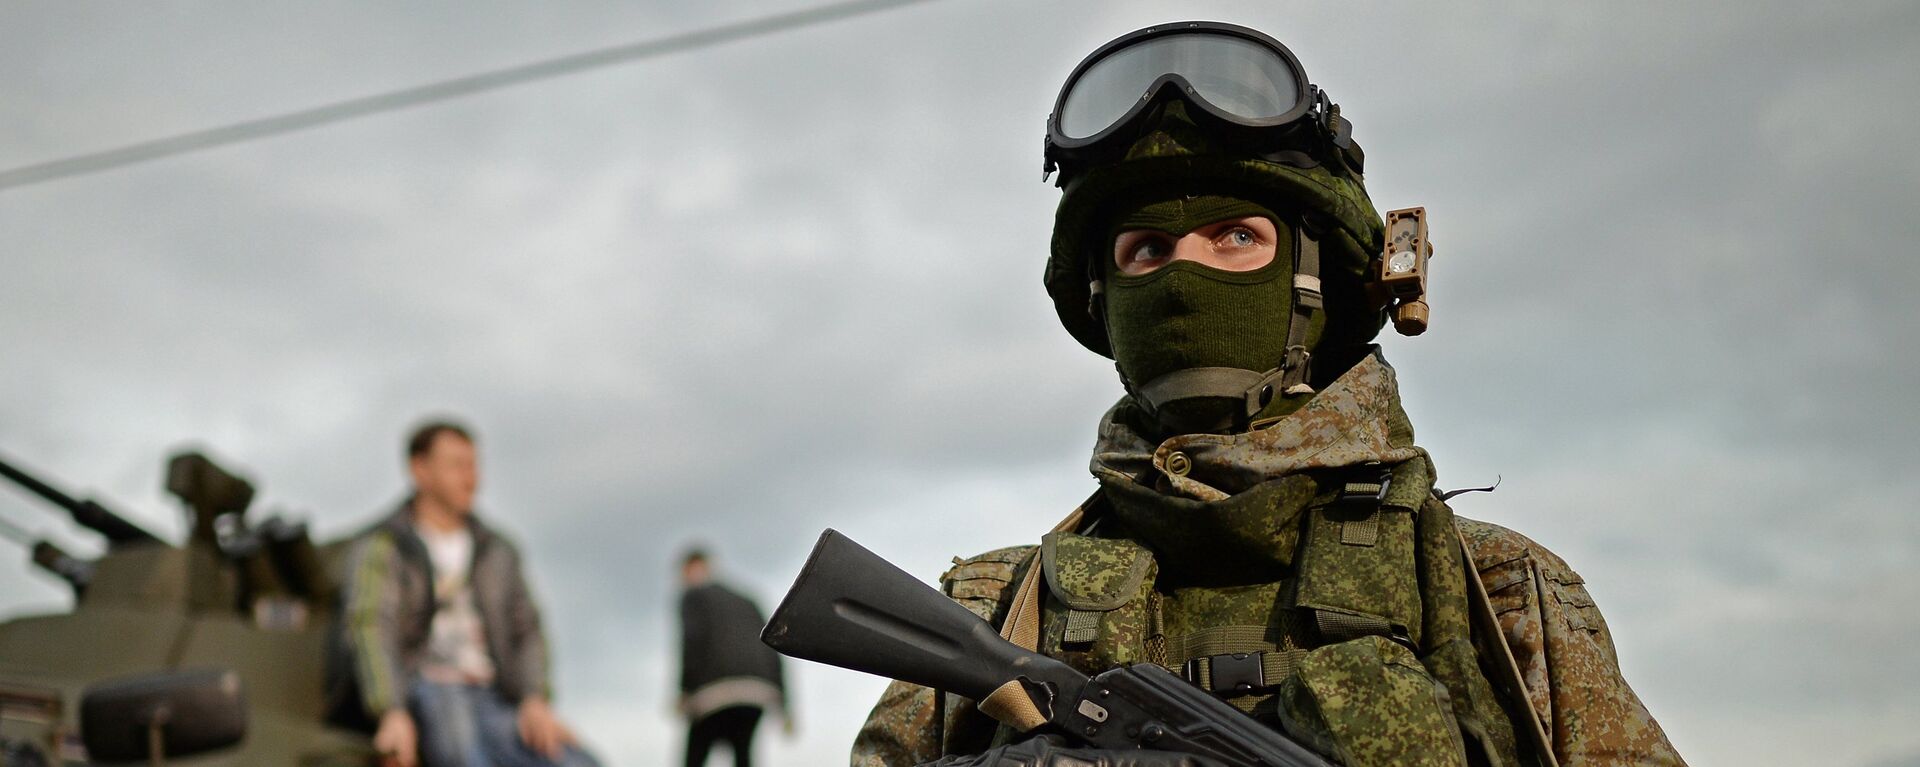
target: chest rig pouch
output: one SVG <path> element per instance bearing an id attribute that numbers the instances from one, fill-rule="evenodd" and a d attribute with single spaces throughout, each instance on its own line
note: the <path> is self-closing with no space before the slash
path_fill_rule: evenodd
<path id="1" fill-rule="evenodd" d="M 1041 651 L 1090 674 L 1133 663 L 1147 662 L 1145 634 L 1152 621 L 1147 609 L 1159 567 L 1152 553 L 1139 543 L 1121 538 L 1102 538 L 1068 532 L 1053 532 L 1042 538 L 1041 565 L 1050 599 L 1044 614 Z"/>
<path id="2" fill-rule="evenodd" d="M 1090 674 L 1133 663 L 1158 662 L 1262 718 L 1273 717 L 1292 737 L 1348 765 L 1466 765 L 1466 748 L 1446 690 L 1421 662 L 1422 599 L 1416 550 L 1415 513 L 1431 492 L 1431 469 L 1422 459 L 1391 466 L 1358 467 L 1314 476 L 1290 475 L 1213 504 L 1168 497 L 1139 486 L 1107 485 L 1107 496 L 1125 538 L 1056 531 L 1042 540 L 1041 565 L 1048 591 L 1038 649 Z M 1179 585 L 1172 609 L 1206 599 L 1236 600 L 1255 592 L 1267 594 L 1262 627 L 1239 625 L 1220 629 L 1262 634 L 1186 652 L 1163 637 L 1162 590 Z M 1237 625 L 1255 617 L 1235 609 Z M 1193 600 L 1194 589 L 1220 595 Z"/>
<path id="3" fill-rule="evenodd" d="M 1416 550 L 1416 511 L 1431 493 L 1431 471 L 1424 460 L 1411 460 L 1394 467 L 1361 467 L 1359 476 L 1347 475 L 1331 499 L 1309 510 L 1302 533 L 1293 606 L 1315 628 L 1319 644 L 1299 659 L 1293 674 L 1280 684 L 1276 697 L 1282 726 L 1290 735 L 1351 767 L 1366 765 L 1417 765 L 1443 767 L 1468 764 L 1467 751 L 1447 690 L 1421 662 L 1422 598 Z"/>
<path id="4" fill-rule="evenodd" d="M 1431 491 L 1431 477 L 1425 461 L 1413 460 L 1391 467 L 1362 467 L 1343 473 L 1344 482 L 1327 482 L 1335 492 L 1317 502 L 1306 514 L 1300 541 L 1293 606 L 1314 624 L 1321 644 L 1331 644 L 1368 636 L 1380 636 L 1415 651 L 1419 647 L 1422 605 L 1415 550 L 1415 512 Z"/>

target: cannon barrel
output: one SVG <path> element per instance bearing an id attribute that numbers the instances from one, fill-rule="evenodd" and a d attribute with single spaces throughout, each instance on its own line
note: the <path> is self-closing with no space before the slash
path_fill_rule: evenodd
<path id="1" fill-rule="evenodd" d="M 94 566 L 94 562 L 71 555 L 51 542 L 42 540 L 32 544 L 32 559 L 36 565 L 67 582 L 76 597 L 82 596 L 92 581 Z"/>
<path id="2" fill-rule="evenodd" d="M 82 595 L 92 580 L 94 562 L 71 555 L 49 540 L 37 540 L 35 536 L 0 517 L 0 538 L 6 538 L 28 548 L 31 553 L 31 559 L 37 566 L 67 582 L 71 587 L 76 597 Z"/>
<path id="3" fill-rule="evenodd" d="M 0 474 L 46 500 L 67 510 L 75 522 L 104 536 L 112 545 L 158 543 L 161 539 L 146 530 L 90 499 L 76 499 L 0 458 Z"/>

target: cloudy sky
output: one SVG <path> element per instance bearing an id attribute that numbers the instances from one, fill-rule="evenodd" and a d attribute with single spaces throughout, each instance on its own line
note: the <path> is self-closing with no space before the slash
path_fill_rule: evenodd
<path id="1" fill-rule="evenodd" d="M 557 647 L 560 708 L 614 764 L 664 763 L 681 742 L 670 715 L 672 558 L 689 540 L 710 543 L 730 579 L 771 603 L 828 525 L 931 579 L 951 556 L 1034 539 L 1093 488 L 1085 469 L 1095 418 L 1119 394 L 1109 366 L 1060 332 L 1038 282 L 1057 192 L 1038 181 L 1041 124 L 1061 78 L 1099 42 L 1168 17 L 1163 3 L 938 0 L 849 21 L 692 51 L 276 138 L 0 192 L 0 450 L 178 539 L 183 518 L 160 488 L 167 451 L 197 445 L 256 478 L 263 500 L 338 536 L 402 495 L 400 441 L 425 413 L 456 412 L 480 428 L 487 512 L 526 547 Z M 1558 4 L 1343 4 L 1193 2 L 1180 15 L 1253 25 L 1285 41 L 1355 123 L 1379 207 L 1428 206 L 1437 248 L 1429 334 L 1384 341 L 1443 486 L 1503 484 L 1459 502 L 1461 513 L 1516 527 L 1565 556 L 1587 579 L 1614 629 L 1627 676 L 1693 764 L 1919 766 L 1920 515 L 1915 458 L 1920 219 L 1920 7 L 1910 2 Z M 450 77 L 806 7 L 809 1 L 699 3 L 16 3 L 0 7 L 0 170 Z M 762 745 L 773 765 L 837 763 L 881 682 L 809 666 L 796 671 L 802 735 Z M 64 589 L 0 543 L 0 616 L 65 609 Z M 87 552 L 99 547 L 18 492 L 0 489 L 0 517 Z"/>

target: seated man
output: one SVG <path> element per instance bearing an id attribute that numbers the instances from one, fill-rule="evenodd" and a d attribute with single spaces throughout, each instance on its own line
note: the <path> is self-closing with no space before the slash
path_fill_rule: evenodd
<path id="1" fill-rule="evenodd" d="M 440 767 L 596 766 L 550 708 L 546 641 L 513 544 L 474 517 L 471 506 L 477 485 L 476 447 L 470 430 L 452 422 L 435 421 L 417 428 L 408 442 L 409 469 L 415 485 L 414 494 L 356 544 L 346 585 L 344 614 L 356 677 L 366 711 L 379 719 L 374 744 L 389 765 Z"/>

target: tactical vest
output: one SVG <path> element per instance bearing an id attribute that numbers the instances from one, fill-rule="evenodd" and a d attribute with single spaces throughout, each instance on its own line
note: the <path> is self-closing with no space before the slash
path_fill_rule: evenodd
<path id="1" fill-rule="evenodd" d="M 1431 500 L 1432 472 L 1423 459 L 1391 467 L 1371 466 L 1314 475 L 1297 474 L 1266 482 L 1217 503 L 1171 498 L 1134 484 L 1104 484 L 1105 505 L 1075 529 L 1045 536 L 1038 559 L 1046 597 L 1041 606 L 1038 650 L 1090 674 L 1140 662 L 1159 664 L 1348 766 L 1514 764 L 1516 749 L 1511 728 L 1483 682 L 1455 682 L 1467 695 L 1458 701 L 1438 678 L 1479 680 L 1472 649 L 1461 637 L 1441 638 L 1446 646 L 1427 646 L 1417 522 Z"/>

